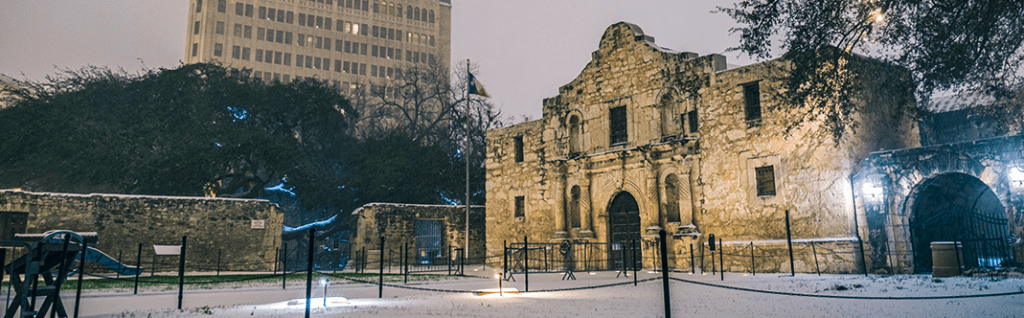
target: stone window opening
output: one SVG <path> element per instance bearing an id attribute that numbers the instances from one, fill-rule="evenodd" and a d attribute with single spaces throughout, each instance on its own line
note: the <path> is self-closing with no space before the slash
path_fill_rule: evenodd
<path id="1" fill-rule="evenodd" d="M 759 88 L 759 82 L 752 82 L 754 83 L 743 84 L 743 89 L 745 105 L 744 109 L 745 111 L 745 118 L 749 126 L 756 126 L 762 117 L 762 112 Z"/>
<path id="2" fill-rule="evenodd" d="M 686 118 L 685 122 L 688 127 L 687 132 L 693 134 L 698 133 L 699 124 L 698 121 L 698 113 L 696 109 L 690 111 L 685 114 Z"/>
<path id="3" fill-rule="evenodd" d="M 670 94 L 666 94 L 660 99 L 658 107 L 660 108 L 662 122 L 661 125 L 661 131 L 662 137 L 671 136 L 675 134 L 677 130 L 675 129 L 676 125 L 672 122 L 675 118 L 674 114 L 675 102 L 673 96 Z"/>
<path id="4" fill-rule="evenodd" d="M 770 165 L 755 168 L 756 188 L 757 196 L 775 196 L 776 194 L 775 179 L 774 166 Z"/>
<path id="5" fill-rule="evenodd" d="M 570 117 L 569 122 L 569 152 L 574 154 L 582 151 L 581 130 L 581 126 L 579 117 L 574 115 Z"/>
<path id="6" fill-rule="evenodd" d="M 626 106 L 620 106 L 610 109 L 609 117 L 610 121 L 610 145 L 625 144 L 628 140 Z"/>
<path id="7" fill-rule="evenodd" d="M 523 196 L 516 196 L 515 198 L 514 217 L 517 218 L 524 218 L 525 216 L 525 197 Z"/>
<path id="8" fill-rule="evenodd" d="M 524 149 L 523 136 L 515 136 L 514 139 L 514 148 L 515 162 L 524 162 Z"/>

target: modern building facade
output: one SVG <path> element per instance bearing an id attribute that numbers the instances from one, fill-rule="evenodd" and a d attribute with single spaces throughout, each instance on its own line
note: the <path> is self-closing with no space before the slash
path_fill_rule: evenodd
<path id="1" fill-rule="evenodd" d="M 249 68 L 253 70 L 253 76 L 268 81 L 287 81 L 312 77 L 328 81 L 340 88 L 352 89 L 361 83 L 379 82 L 395 78 L 403 69 L 416 65 L 424 65 L 433 58 L 446 64 L 450 57 L 451 4 L 449 0 L 406 0 L 402 1 L 350 0 L 191 0 L 189 10 L 185 62 L 192 63 L 215 61 L 232 68 Z"/>

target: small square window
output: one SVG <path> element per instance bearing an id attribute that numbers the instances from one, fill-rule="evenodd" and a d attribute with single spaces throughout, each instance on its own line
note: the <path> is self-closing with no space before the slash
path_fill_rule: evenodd
<path id="1" fill-rule="evenodd" d="M 515 206 L 514 217 L 519 218 L 524 218 L 525 216 L 525 197 L 523 196 L 518 196 L 516 197 L 515 198 Z"/>
<path id="2" fill-rule="evenodd" d="M 760 196 L 772 196 L 776 195 L 774 166 L 755 167 L 757 195 Z"/>
<path id="3" fill-rule="evenodd" d="M 698 114 L 697 110 L 692 110 L 687 113 L 687 120 L 689 127 L 689 133 L 697 133 L 698 131 L 699 126 L 698 119 Z"/>
<path id="4" fill-rule="evenodd" d="M 247 47 L 243 47 L 242 50 L 242 60 L 250 60 L 250 57 L 251 49 Z"/>
<path id="5" fill-rule="evenodd" d="M 195 21 L 194 24 L 193 30 L 193 34 L 198 35 L 200 31 L 200 21 Z"/>
<path id="6" fill-rule="evenodd" d="M 217 21 L 216 24 L 216 34 L 221 34 L 222 36 L 225 32 L 225 23 L 221 21 Z"/>
<path id="7" fill-rule="evenodd" d="M 252 37 L 252 27 L 248 25 L 245 25 L 244 28 L 243 37 L 246 38 L 251 39 Z"/>
<path id="8" fill-rule="evenodd" d="M 215 43 L 214 48 L 214 56 L 221 57 L 222 55 L 223 48 L 223 44 L 219 43 Z"/>
<path id="9" fill-rule="evenodd" d="M 248 17 L 252 18 L 254 14 L 254 6 L 250 4 L 246 4 L 245 9 L 245 16 Z"/>
<path id="10" fill-rule="evenodd" d="M 192 46 L 192 53 L 190 54 L 194 57 L 197 56 L 198 52 L 198 45 L 197 43 L 193 43 Z"/>
<path id="11" fill-rule="evenodd" d="M 235 6 L 235 14 L 239 16 L 243 16 L 244 14 L 244 10 L 245 4 L 240 2 L 237 2 Z"/>

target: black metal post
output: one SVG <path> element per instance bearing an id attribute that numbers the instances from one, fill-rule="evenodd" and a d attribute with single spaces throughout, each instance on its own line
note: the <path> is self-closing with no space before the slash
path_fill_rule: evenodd
<path id="1" fill-rule="evenodd" d="M 503 277 L 507 277 L 508 275 L 508 249 L 507 240 L 503 240 Z"/>
<path id="2" fill-rule="evenodd" d="M 528 241 L 528 237 L 524 235 L 524 257 L 523 255 L 524 263 L 524 268 L 525 292 L 529 292 L 529 274 Z"/>
<path id="3" fill-rule="evenodd" d="M 383 282 L 384 267 L 383 256 L 383 252 L 385 249 L 385 240 L 384 236 L 380 236 L 381 258 L 380 266 L 379 281 L 379 287 L 378 285 L 379 293 L 379 298 L 382 298 Z"/>
<path id="4" fill-rule="evenodd" d="M 634 278 L 634 286 L 637 286 L 638 282 L 637 277 L 637 256 L 636 241 L 634 238 L 631 242 L 632 254 L 632 263 Z"/>
<path id="5" fill-rule="evenodd" d="M 152 258 L 151 277 L 155 276 L 156 260 L 156 254 L 155 251 L 152 257 Z"/>
<path id="6" fill-rule="evenodd" d="M 460 275 L 464 276 L 466 275 L 465 268 L 465 262 L 467 255 L 467 249 L 463 249 L 460 253 L 460 262 L 458 271 Z"/>
<path id="7" fill-rule="evenodd" d="M 404 275 L 403 282 L 405 284 L 407 284 L 408 278 L 408 242 L 404 242 L 403 249 L 403 271 Z"/>
<path id="8" fill-rule="evenodd" d="M 699 244 L 700 251 L 701 267 L 702 271 L 702 275 L 704 275 L 705 271 L 705 265 L 704 248 L 704 244 Z"/>
<path id="9" fill-rule="evenodd" d="M 280 249 L 275 249 L 275 254 L 274 271 L 274 275 L 276 275 L 278 271 L 279 267 L 278 266 L 280 262 Z"/>
<path id="10" fill-rule="evenodd" d="M 216 275 L 219 276 L 220 272 L 220 268 L 222 253 L 222 249 L 219 249 L 218 251 L 218 255 L 216 269 Z"/>
<path id="11" fill-rule="evenodd" d="M 670 318 L 671 316 L 670 302 L 669 279 L 669 275 L 667 270 L 663 270 L 662 272 L 665 315 L 666 318 Z M 660 244 L 661 256 L 661 264 L 663 269 L 667 268 L 668 264 L 667 251 L 667 244 Z M 660 230 L 659 233 L 660 240 L 663 242 L 666 240 L 667 234 L 665 230 Z"/>
<path id="12" fill-rule="evenodd" d="M 963 275 L 963 267 L 961 263 L 959 243 L 955 234 L 954 235 L 954 247 L 955 253 L 954 257 L 956 258 L 958 270 L 959 275 Z"/>
<path id="13" fill-rule="evenodd" d="M 717 274 L 716 262 L 714 257 L 715 255 L 715 251 L 713 250 L 709 251 L 711 252 L 712 270 L 712 274 L 715 275 Z"/>
<path id="14" fill-rule="evenodd" d="M 792 276 L 795 276 L 795 267 L 793 253 L 791 234 L 790 223 L 790 215 L 789 210 L 785 210 L 785 220 L 786 226 L 787 242 L 789 250 L 790 261 L 791 273 Z"/>
<path id="15" fill-rule="evenodd" d="M 812 253 L 814 257 L 815 264 L 818 277 L 819 275 L 820 277 L 820 268 L 818 262 L 815 245 L 814 242 L 810 242 L 810 244 L 812 248 Z"/>
<path id="16" fill-rule="evenodd" d="M 312 281 L 313 265 L 315 249 L 315 228 L 310 228 L 309 231 L 308 254 L 307 257 L 307 270 L 306 293 L 306 297 L 305 318 L 310 318 L 310 303 L 311 299 L 312 287 Z"/>
<path id="17" fill-rule="evenodd" d="M 288 255 L 287 244 L 283 244 L 282 256 L 282 289 L 286 289 L 286 281 L 288 273 L 287 272 L 287 263 Z"/>
<path id="18" fill-rule="evenodd" d="M 750 242 L 751 256 L 751 272 L 752 276 L 756 276 L 756 273 L 754 257 L 754 247 L 753 242 Z"/>
<path id="19" fill-rule="evenodd" d="M 50 318 L 55 318 L 57 311 L 56 301 L 60 300 L 59 293 L 62 285 L 66 277 L 66 262 L 65 258 L 67 254 L 70 240 L 70 234 L 65 232 L 63 239 L 63 243 L 57 279 L 54 285 L 54 292 L 53 296 L 55 300 L 50 310 Z M 4 260 L 4 253 L 0 251 L 0 264 L 2 264 Z M 2 271 L 0 271 L 0 281 L 2 281 Z M 5 249 L 1 251 L 6 251 Z"/>
<path id="20" fill-rule="evenodd" d="M 180 248 L 179 261 L 179 288 L 177 309 L 182 309 L 183 291 L 184 275 L 186 254 L 186 250 L 187 236 L 182 236 L 182 244 Z"/>
<path id="21" fill-rule="evenodd" d="M 717 252 L 719 256 L 718 269 L 718 273 L 723 276 L 724 281 L 724 264 L 725 266 L 724 259 L 724 245 L 721 238 L 718 238 Z M 714 273 L 714 251 L 712 255 L 713 265 L 713 275 Z"/>
<path id="22" fill-rule="evenodd" d="M 368 257 L 366 252 L 366 248 L 364 245 L 361 249 L 361 252 L 362 262 L 360 263 L 361 267 L 361 273 L 365 273 L 366 267 L 367 267 Z"/>
<path id="23" fill-rule="evenodd" d="M 448 251 L 446 259 L 447 259 L 448 275 L 451 276 L 452 265 L 452 261 L 453 255 L 451 254 L 452 250 L 452 247 L 449 243 L 448 247 L 447 251 Z"/>
<path id="24" fill-rule="evenodd" d="M 141 259 L 142 243 L 138 243 L 137 260 L 136 265 L 137 263 L 138 270 L 136 271 L 134 289 L 134 293 L 132 294 L 137 294 L 138 290 L 139 281 L 139 277 L 141 273 L 142 270 L 141 265 Z"/>
<path id="25" fill-rule="evenodd" d="M 695 274 L 695 265 L 694 258 L 693 245 L 691 242 L 689 245 L 690 252 L 691 270 L 691 274 Z"/>
<path id="26" fill-rule="evenodd" d="M 85 265 L 85 255 L 88 247 L 83 237 L 81 247 L 82 248 L 80 253 L 78 279 L 76 290 L 76 298 L 74 312 L 72 317 L 77 318 L 79 314 L 79 310 L 81 299 L 81 290 L 84 277 Z"/>

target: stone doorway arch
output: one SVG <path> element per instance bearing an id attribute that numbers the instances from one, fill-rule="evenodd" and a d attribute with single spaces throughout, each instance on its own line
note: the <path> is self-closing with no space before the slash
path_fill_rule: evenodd
<path id="1" fill-rule="evenodd" d="M 965 269 L 1001 266 L 1004 260 L 1012 260 L 1011 235 L 1006 213 L 1006 208 L 997 195 L 989 186 L 976 177 L 965 173 L 954 172 L 936 175 L 921 182 L 912 190 L 908 197 L 907 211 L 908 219 L 907 225 L 912 246 L 914 271 L 918 273 L 932 272 L 932 259 L 930 243 L 938 241 L 959 241 L 962 245 L 963 265 Z"/>
<path id="2" fill-rule="evenodd" d="M 616 194 L 608 208 L 609 224 L 609 242 L 612 246 L 609 250 L 609 258 L 611 269 L 619 269 L 623 268 L 623 259 L 628 260 L 637 259 L 635 266 L 642 267 L 641 228 L 641 222 L 639 205 L 633 196 L 629 192 L 623 191 Z M 636 241 L 636 250 L 631 249 L 632 241 Z M 635 252 L 637 257 L 632 257 Z"/>

